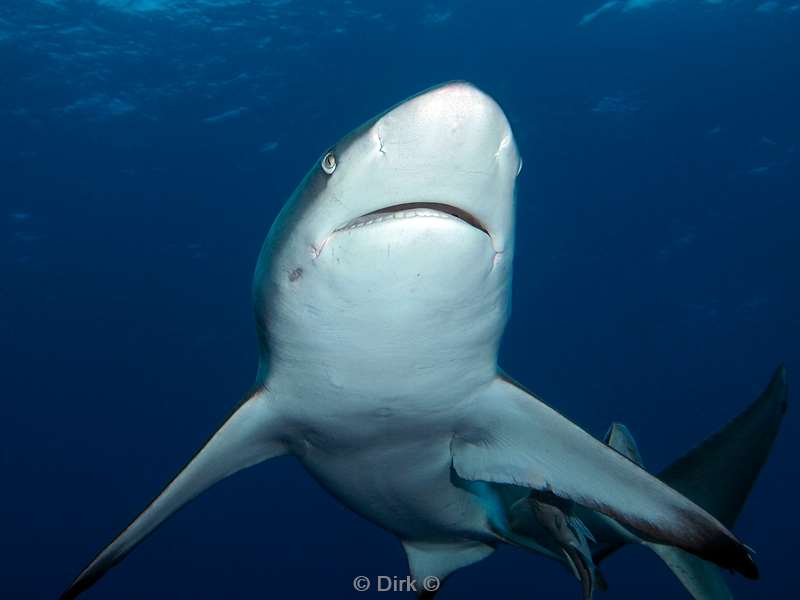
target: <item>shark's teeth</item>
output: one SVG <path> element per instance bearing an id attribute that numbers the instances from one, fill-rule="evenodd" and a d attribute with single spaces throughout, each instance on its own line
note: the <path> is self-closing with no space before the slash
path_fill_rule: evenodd
<path id="1" fill-rule="evenodd" d="M 336 229 L 334 232 L 339 232 L 351 230 L 378 223 L 400 219 L 408 219 L 418 217 L 430 217 L 456 220 L 460 220 L 456 217 L 444 212 L 428 208 L 416 208 L 399 211 L 370 213 L 371 214 L 359 217 Z"/>

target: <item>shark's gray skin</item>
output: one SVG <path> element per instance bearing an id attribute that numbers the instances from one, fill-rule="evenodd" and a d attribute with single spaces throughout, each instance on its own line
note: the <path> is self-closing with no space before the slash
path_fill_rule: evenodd
<path id="1" fill-rule="evenodd" d="M 595 586 L 607 587 L 595 565 L 627 544 L 642 544 L 651 549 L 665 562 L 695 600 L 729 600 L 733 597 L 719 568 L 680 549 L 646 540 L 605 515 L 535 491 L 519 490 L 519 499 L 508 497 L 511 530 L 539 541 L 554 558 L 562 560 L 581 582 L 584 599 L 591 598 Z M 788 395 L 785 370 L 782 366 L 777 369 L 763 393 L 751 404 L 724 427 L 709 437 L 659 474 L 660 479 L 702 506 L 728 527 L 733 526 L 758 475 L 768 457 L 787 409 Z M 613 423 L 607 433 L 604 442 L 638 465 L 643 463 L 638 447 L 629 430 L 621 423 Z"/>
<path id="2" fill-rule="evenodd" d="M 88 588 L 174 512 L 216 482 L 244 468 L 287 453 L 296 456 L 312 476 L 344 504 L 401 539 L 414 578 L 445 577 L 455 570 L 486 557 L 503 541 L 540 550 L 538 542 L 509 531 L 503 486 L 532 489 L 605 514 L 648 540 L 674 546 L 753 578 L 758 573 L 748 550 L 719 520 L 540 401 L 497 369 L 497 351 L 509 315 L 514 233 L 515 181 L 522 165 L 509 123 L 496 101 L 470 84 L 453 81 L 412 97 L 349 133 L 313 165 L 272 226 L 259 257 L 254 279 L 254 304 L 260 344 L 259 366 L 253 391 L 161 494 L 79 574 L 62 598 L 69 600 Z"/>

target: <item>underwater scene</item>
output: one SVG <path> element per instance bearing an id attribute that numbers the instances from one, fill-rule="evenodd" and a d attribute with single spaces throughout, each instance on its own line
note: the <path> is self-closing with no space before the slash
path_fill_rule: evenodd
<path id="1" fill-rule="evenodd" d="M 761 599 L 793 596 L 798 540 L 800 429 L 789 389 L 800 374 L 800 9 L 798 0 L 432 0 L 1 0 L 0 5 L 0 419 L 4 436 L 0 449 L 0 596 L 5 599 L 176 599 L 367 598 Z"/>

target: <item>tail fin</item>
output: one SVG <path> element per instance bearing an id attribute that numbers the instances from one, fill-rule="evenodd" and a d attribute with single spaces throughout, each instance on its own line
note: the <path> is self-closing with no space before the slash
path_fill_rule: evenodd
<path id="1" fill-rule="evenodd" d="M 779 366 L 762 395 L 728 424 L 659 474 L 660 479 L 711 513 L 729 529 L 733 526 L 760 471 L 767 459 L 787 408 L 788 396 L 785 367 Z M 677 548 L 659 544 L 643 542 L 661 557 L 695 600 L 729 600 L 733 597 L 718 567 Z M 642 464 L 636 444 L 627 428 L 614 423 L 606 437 L 606 443 L 635 462 Z M 597 563 L 621 546 L 603 549 L 595 558 Z"/>

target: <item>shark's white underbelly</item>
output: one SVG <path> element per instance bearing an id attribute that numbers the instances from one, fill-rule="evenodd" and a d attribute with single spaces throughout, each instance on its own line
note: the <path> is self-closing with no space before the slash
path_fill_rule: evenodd
<path id="1" fill-rule="evenodd" d="M 312 475 L 333 495 L 352 510 L 406 540 L 477 540 L 495 539 L 487 524 L 486 510 L 478 496 L 460 486 L 452 468 L 451 444 L 460 422 L 480 390 L 491 382 L 497 370 L 494 361 L 479 354 L 477 358 L 459 356 L 457 349 L 442 352 L 443 359 L 435 369 L 429 369 L 404 354 L 393 360 L 383 359 L 375 351 L 372 356 L 361 355 L 354 349 L 347 349 L 328 361 L 321 359 L 296 370 L 285 364 L 270 379 L 281 414 L 291 423 L 290 448 Z M 435 332 L 433 338 L 447 339 L 447 332 Z M 281 398 L 291 398 L 292 402 L 284 404 Z M 425 350 L 421 340 L 418 346 Z"/>
<path id="2" fill-rule="evenodd" d="M 298 262 L 301 252 L 277 255 L 259 267 L 261 286 L 256 289 L 256 306 L 263 335 L 262 372 L 282 419 L 291 424 L 290 447 L 317 480 L 348 507 L 405 540 L 460 540 L 492 537 L 479 498 L 453 483 L 451 441 L 470 399 L 497 376 L 497 348 L 508 315 L 512 249 L 498 255 L 488 234 L 458 219 L 424 216 L 396 219 L 335 232 Z"/>
<path id="3" fill-rule="evenodd" d="M 331 451 L 311 446 L 301 460 L 310 473 L 331 493 L 351 509 L 405 540 L 448 541 L 464 539 L 486 539 L 492 537 L 487 521 L 486 512 L 478 497 L 455 484 L 451 466 L 450 437 L 442 432 L 417 439 L 397 440 L 388 434 L 383 441 L 360 447 L 340 448 Z"/>

